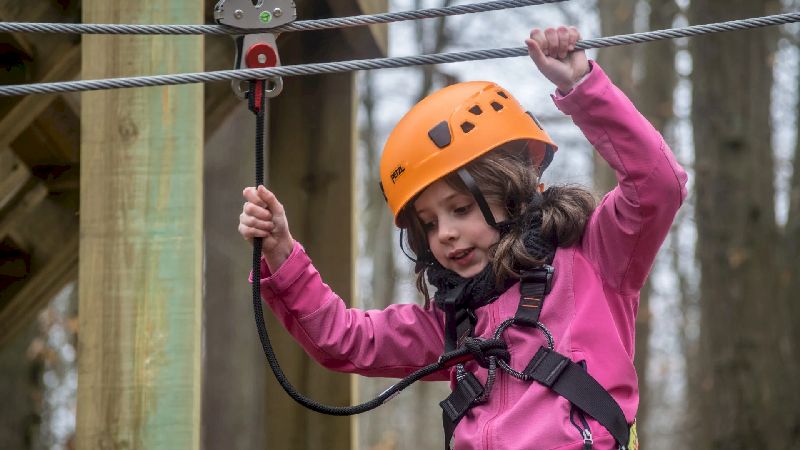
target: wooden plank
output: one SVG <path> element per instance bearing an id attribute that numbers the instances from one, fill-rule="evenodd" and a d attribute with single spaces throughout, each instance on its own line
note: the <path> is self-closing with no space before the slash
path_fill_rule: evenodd
<path id="1" fill-rule="evenodd" d="M 29 274 L 28 265 L 25 259 L 17 257 L 18 258 L 0 259 L 0 276 L 10 278 L 16 278 L 20 279 L 25 277 Z"/>
<path id="2" fill-rule="evenodd" d="M 74 232 L 58 249 L 51 254 L 47 263 L 37 269 L 33 274 L 24 281 L 21 288 L 9 299 L 3 302 L 3 306 L 0 310 L 0 348 L 33 320 L 42 308 L 68 283 L 77 278 L 78 262 L 78 233 Z"/>
<path id="3" fill-rule="evenodd" d="M 207 142 L 214 132 L 232 113 L 235 107 L 246 102 L 235 95 L 229 82 L 207 83 L 204 90 L 205 127 L 205 137 Z M 230 36 L 221 36 L 209 35 L 204 37 L 205 51 L 205 71 L 225 70 L 233 68 L 235 57 L 233 41 Z"/>
<path id="4" fill-rule="evenodd" d="M 356 106 L 353 73 L 320 76 L 296 77 L 285 83 L 283 93 L 270 104 L 270 129 L 269 184 L 287 208 L 293 236 L 303 244 L 327 283 L 347 302 L 354 296 L 354 250 L 355 246 L 354 197 L 355 114 Z M 267 391 L 267 433 L 275 448 L 324 448 L 338 450 L 350 449 L 353 438 L 350 418 L 322 416 L 294 404 L 271 378 Z M 323 403 L 341 405 L 350 404 L 352 397 L 350 376 L 331 372 L 314 363 L 284 331 L 272 316 L 268 315 L 277 354 L 288 375 L 298 390 Z M 286 49 L 298 58 L 315 47 L 312 42 L 304 42 L 301 38 L 291 42 L 297 46 Z"/>
<path id="5" fill-rule="evenodd" d="M 368 27 L 369 31 L 371 32 L 376 45 L 381 57 L 388 55 L 388 29 L 387 25 L 373 25 Z M 359 14 L 373 14 L 388 12 L 388 0 L 357 0 L 361 13 Z"/>
<path id="6" fill-rule="evenodd" d="M 28 169 L 13 152 L 0 147 L 0 211 L 8 204 L 13 201 L 18 192 L 22 189 L 31 175 Z"/>
<path id="7" fill-rule="evenodd" d="M 26 254 L 24 260 L 12 258 L 4 261 L 3 273 L 21 264 L 24 272 L 19 280 L 5 286 L 0 293 L 0 346 L 25 326 L 65 283 L 76 278 L 77 262 L 77 229 L 75 217 L 52 202 L 47 201 L 48 189 L 42 181 L 33 176 L 13 151 L 1 151 L 0 156 L 0 229 L 0 240 L 10 237 Z M 74 247 L 67 251 L 73 253 L 65 263 L 63 249 L 70 248 L 69 240 L 75 240 Z M 52 266 L 52 261 L 65 266 Z M 30 274 L 27 269 L 31 261 Z"/>
<path id="8" fill-rule="evenodd" d="M 25 52 L 26 56 L 32 58 L 35 53 L 35 49 L 29 40 L 19 33 L 9 33 L 8 35 L 16 47 L 20 49 Z"/>
<path id="9" fill-rule="evenodd" d="M 61 2 L 60 9 L 56 2 L 46 1 L 39 1 L 29 2 L 17 0 L 0 0 L 0 18 L 4 21 L 10 21 L 14 20 L 32 22 L 55 22 L 58 18 L 67 19 L 70 17 L 64 17 L 64 7 L 66 2 Z"/>
<path id="10" fill-rule="evenodd" d="M 351 48 L 348 59 L 381 57 L 387 55 L 388 49 L 388 29 L 386 24 L 378 24 L 365 27 L 354 27 L 340 30 L 344 38 Z M 336 17 L 366 14 L 373 14 L 387 11 L 388 5 L 387 0 L 353 0 L 349 1 L 333 0 L 328 0 L 329 7 Z"/>
<path id="11" fill-rule="evenodd" d="M 11 230 L 15 227 L 45 199 L 48 193 L 47 189 L 42 182 L 35 179 L 30 179 L 20 191 L 18 191 L 18 195 L 14 198 L 2 212 L 0 216 L 0 240 L 4 239 Z"/>
<path id="12" fill-rule="evenodd" d="M 53 95 L 32 95 L 21 98 L 0 121 L 0 152 L 5 148 L 31 124 L 42 111 L 48 107 L 57 96 Z M 54 48 L 53 54 L 62 55 L 46 72 L 42 78 L 36 82 L 47 82 L 71 80 L 78 75 L 80 67 L 79 63 L 81 54 L 80 47 L 65 41 L 60 48 Z"/>
<path id="13" fill-rule="evenodd" d="M 79 289 L 80 346 L 77 421 L 77 448 L 82 449 L 113 448 L 140 449 L 200 449 L 200 413 L 202 320 L 202 157 L 203 85 L 189 85 L 82 93 L 81 110 L 80 280 Z M 203 38 L 198 36 L 116 36 L 83 36 L 83 78 L 105 78 L 141 73 L 199 72 L 203 70 Z M 201 23 L 204 16 L 203 2 L 192 0 L 146 0 L 135 2 L 120 0 L 88 0 L 83 2 L 83 23 Z"/>
<path id="14" fill-rule="evenodd" d="M 253 321 L 251 289 L 247 279 L 250 269 L 252 249 L 232 227 L 242 208 L 239 193 L 243 187 L 253 184 L 254 115 L 241 102 L 221 125 L 207 122 L 206 132 L 215 128 L 215 134 L 205 143 L 204 212 L 205 258 L 204 315 L 210 319 L 204 323 L 203 418 L 203 446 L 208 449 L 261 449 L 271 438 L 266 431 L 265 388 L 272 375 L 266 364 Z M 227 96 L 236 98 L 223 82 Z"/>

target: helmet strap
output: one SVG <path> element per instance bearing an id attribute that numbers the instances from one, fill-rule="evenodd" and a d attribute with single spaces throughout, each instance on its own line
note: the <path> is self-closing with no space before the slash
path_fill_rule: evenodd
<path id="1" fill-rule="evenodd" d="M 426 247 L 422 254 L 417 256 L 416 258 L 412 256 L 406 250 L 404 244 L 404 228 L 400 228 L 399 238 L 399 242 L 402 253 L 410 260 L 415 264 L 415 272 L 421 270 L 422 267 L 431 265 L 433 263 L 434 259 L 433 255 L 429 247 Z"/>
<path id="2" fill-rule="evenodd" d="M 473 196 L 481 211 L 487 224 L 496 229 L 502 234 L 508 231 L 517 221 L 510 219 L 499 223 L 496 221 L 488 203 L 473 177 L 469 173 L 464 167 L 458 169 L 457 174 Z M 402 253 L 410 260 L 418 266 L 423 266 L 432 264 L 434 259 L 430 248 L 426 248 L 423 254 L 419 255 L 415 258 L 406 251 L 403 240 L 404 229 L 400 228 L 399 242 Z"/>
<path id="3" fill-rule="evenodd" d="M 474 179 L 465 168 L 462 167 L 456 172 L 462 181 L 472 194 L 482 213 L 487 224 L 501 232 L 506 231 L 512 221 L 506 221 L 499 223 L 497 223 L 489 206 L 488 203 Z"/>

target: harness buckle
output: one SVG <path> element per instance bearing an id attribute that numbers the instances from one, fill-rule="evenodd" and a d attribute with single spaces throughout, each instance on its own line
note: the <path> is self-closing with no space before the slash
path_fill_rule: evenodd
<path id="1" fill-rule="evenodd" d="M 543 290 L 542 295 L 546 295 L 550 293 L 552 288 L 552 282 L 554 274 L 554 270 L 553 266 L 544 263 L 541 267 L 523 272 L 520 279 L 525 283 L 539 284 L 543 285 Z"/>
<path id="2" fill-rule="evenodd" d="M 566 357 L 546 347 L 542 346 L 522 373 L 544 385 L 549 388 L 553 386 L 565 369 L 568 367 L 570 360 Z"/>

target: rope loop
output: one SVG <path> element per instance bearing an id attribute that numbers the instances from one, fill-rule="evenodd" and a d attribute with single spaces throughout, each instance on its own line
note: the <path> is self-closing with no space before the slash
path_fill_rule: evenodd
<path id="1" fill-rule="evenodd" d="M 464 347 L 468 350 L 475 360 L 481 367 L 490 368 L 490 359 L 495 358 L 500 361 L 509 361 L 510 357 L 506 343 L 502 340 L 497 338 L 491 339 L 483 339 L 472 337 L 464 338 Z"/>
<path id="2" fill-rule="evenodd" d="M 506 320 L 499 325 L 494 334 L 494 339 L 499 339 L 504 331 L 512 325 L 516 324 L 526 326 L 531 326 L 540 330 L 544 335 L 547 342 L 547 346 L 550 350 L 554 350 L 554 339 L 551 332 L 540 322 L 533 324 L 512 317 Z M 509 363 L 510 360 L 498 360 L 497 365 L 502 369 L 514 377 L 524 381 L 531 381 L 530 377 L 512 368 Z"/>

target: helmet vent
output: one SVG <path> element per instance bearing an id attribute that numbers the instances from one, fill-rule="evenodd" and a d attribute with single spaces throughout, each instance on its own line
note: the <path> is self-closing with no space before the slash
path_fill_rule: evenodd
<path id="1" fill-rule="evenodd" d="M 477 105 L 476 105 L 469 109 L 469 112 L 475 115 L 479 115 L 483 113 L 482 112 L 481 108 Z"/>
<path id="2" fill-rule="evenodd" d="M 503 109 L 503 107 L 500 103 L 493 101 L 491 104 L 492 108 L 496 111 L 499 111 Z"/>
<path id="3" fill-rule="evenodd" d="M 471 130 L 475 128 L 475 125 L 469 122 L 464 121 L 460 126 L 463 132 L 466 133 L 470 132 Z"/>
<path id="4" fill-rule="evenodd" d="M 451 141 L 451 136 L 447 121 L 442 121 L 428 131 L 428 136 L 434 143 L 440 149 L 450 145 Z"/>
<path id="5" fill-rule="evenodd" d="M 503 98 L 508 99 L 508 96 L 502 91 L 497 91 L 497 94 Z"/>

